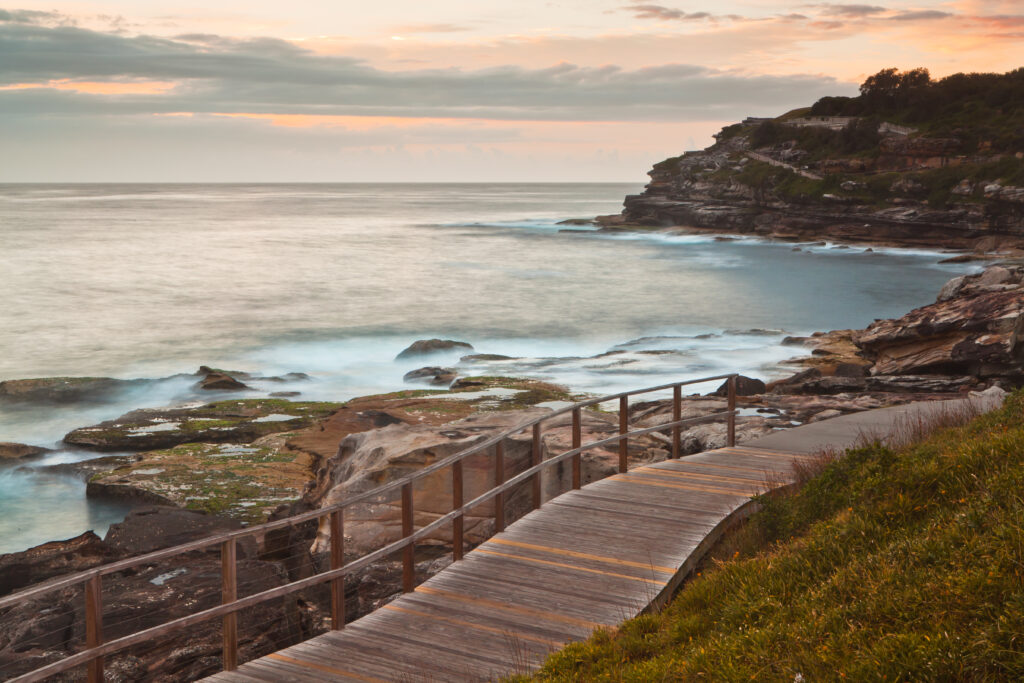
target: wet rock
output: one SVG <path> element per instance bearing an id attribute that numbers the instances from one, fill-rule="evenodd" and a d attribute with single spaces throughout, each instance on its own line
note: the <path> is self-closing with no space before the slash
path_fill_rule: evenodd
<path id="1" fill-rule="evenodd" d="M 434 338 L 427 340 L 418 340 L 405 349 L 396 356 L 396 360 L 411 358 L 417 356 L 449 351 L 467 350 L 472 351 L 473 349 L 472 345 L 464 342 L 452 340 L 446 340 Z"/>
<path id="2" fill-rule="evenodd" d="M 210 391 L 239 391 L 249 389 L 247 385 L 241 382 L 230 375 L 222 372 L 212 372 L 204 377 L 197 385 L 199 389 Z"/>
<path id="3" fill-rule="evenodd" d="M 481 362 L 492 361 L 515 360 L 518 358 L 497 354 L 471 354 L 460 357 L 460 362 Z"/>
<path id="4" fill-rule="evenodd" d="M 149 409 L 132 411 L 116 419 L 74 430 L 64 437 L 64 442 L 78 447 L 103 451 L 137 451 L 163 449 L 190 442 L 223 443 L 248 443 L 265 435 L 308 427 L 340 408 L 342 404 L 322 402 L 294 402 L 278 399 L 246 399 L 221 401 L 195 408 Z"/>
<path id="5" fill-rule="evenodd" d="M 458 372 L 454 369 L 435 366 L 429 366 L 410 371 L 403 376 L 403 380 L 407 382 L 424 382 L 437 385 L 449 385 L 456 377 Z"/>
<path id="6" fill-rule="evenodd" d="M 149 382 L 149 380 L 123 380 L 110 378 L 84 377 L 56 377 L 0 381 L 0 403 L 59 404 L 88 401 L 99 402 L 114 400 L 122 391 Z"/>
<path id="7" fill-rule="evenodd" d="M 268 395 L 273 398 L 291 398 L 296 397 L 301 395 L 301 392 L 297 391 L 280 391 L 278 392 L 272 392 Z"/>
<path id="8" fill-rule="evenodd" d="M 36 457 L 52 451 L 46 448 L 35 446 L 11 442 L 0 442 L 0 460 L 11 460 Z"/>
<path id="9" fill-rule="evenodd" d="M 262 523 L 278 506 L 300 499 L 310 481 L 318 461 L 305 452 L 288 449 L 286 436 L 270 435 L 246 445 L 189 443 L 169 449 L 148 452 L 133 457 L 130 461 L 112 465 L 93 474 L 85 485 L 88 497 L 118 499 L 136 503 L 177 506 L 252 523 Z"/>

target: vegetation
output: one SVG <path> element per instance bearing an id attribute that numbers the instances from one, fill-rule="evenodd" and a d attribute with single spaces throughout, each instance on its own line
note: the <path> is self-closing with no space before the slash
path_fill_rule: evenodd
<path id="1" fill-rule="evenodd" d="M 811 107 L 811 116 L 866 116 L 917 127 L 931 135 L 944 135 L 961 139 L 963 153 L 973 153 L 984 143 L 991 144 L 992 148 L 1017 151 L 1024 150 L 1024 67 L 1004 74 L 985 73 L 955 74 L 934 82 L 926 69 L 914 69 L 905 73 L 890 67 L 864 80 L 858 97 L 824 97 Z"/>
<path id="2" fill-rule="evenodd" d="M 1024 392 L 1017 392 L 998 411 L 920 438 L 912 424 L 907 436 L 915 442 L 894 450 L 876 443 L 828 463 L 793 494 L 761 497 L 762 510 L 731 540 L 730 559 L 717 561 L 686 585 L 664 612 L 629 620 L 616 632 L 600 631 L 552 656 L 535 679 L 548 681 L 757 680 L 1024 680 Z"/>

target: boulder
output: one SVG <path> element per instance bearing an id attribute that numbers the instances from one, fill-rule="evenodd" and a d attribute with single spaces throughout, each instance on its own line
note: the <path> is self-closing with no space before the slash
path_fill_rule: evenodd
<path id="1" fill-rule="evenodd" d="M 403 376 L 403 380 L 407 382 L 424 382 L 437 385 L 449 385 L 457 377 L 457 371 L 452 368 L 448 368 L 433 366 L 429 366 L 410 371 Z"/>
<path id="2" fill-rule="evenodd" d="M 51 449 L 35 446 L 11 442 L 0 442 L 0 460 L 9 460 L 36 457 L 52 451 Z"/>
<path id="3" fill-rule="evenodd" d="M 473 346 L 464 342 L 452 340 L 435 339 L 421 340 L 416 341 L 397 355 L 395 360 L 400 360 L 418 356 L 450 351 L 473 350 Z"/>
<path id="4" fill-rule="evenodd" d="M 211 372 L 196 384 L 199 389 L 210 391 L 239 391 L 249 389 L 247 385 L 236 379 L 230 375 L 222 372 Z"/>
<path id="5" fill-rule="evenodd" d="M 749 396 L 766 393 L 766 384 L 761 380 L 740 375 L 736 377 L 736 396 Z M 712 394 L 716 396 L 727 396 L 729 380 L 727 380 Z"/>

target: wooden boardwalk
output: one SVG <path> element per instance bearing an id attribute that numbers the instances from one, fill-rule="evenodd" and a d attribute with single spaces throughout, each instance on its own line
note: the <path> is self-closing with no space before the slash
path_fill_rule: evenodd
<path id="1" fill-rule="evenodd" d="M 210 677 L 211 681 L 481 681 L 536 669 L 549 653 L 572 641 L 585 639 L 595 628 L 616 628 L 621 622 L 666 601 L 730 523 L 752 510 L 750 496 L 790 482 L 793 463 L 815 458 L 798 448 L 787 451 L 747 446 L 720 449 L 641 467 L 610 477 L 554 498 L 467 554 L 465 558 L 380 609 L 337 630 Z"/>

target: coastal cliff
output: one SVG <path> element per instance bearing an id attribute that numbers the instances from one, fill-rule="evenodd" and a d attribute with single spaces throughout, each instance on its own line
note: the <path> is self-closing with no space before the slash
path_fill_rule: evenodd
<path id="1" fill-rule="evenodd" d="M 1024 112 L 1024 69 L 1007 74 L 960 74 L 933 83 L 921 69 L 903 74 L 888 70 L 866 80 L 858 98 L 831 97 L 773 119 L 750 118 L 721 130 L 712 146 L 661 161 L 649 172 L 651 179 L 643 193 L 626 197 L 622 215 L 601 217 L 604 226 L 633 228 L 678 226 L 801 240 L 825 239 L 935 248 L 978 249 L 982 252 L 1024 248 Z"/>

